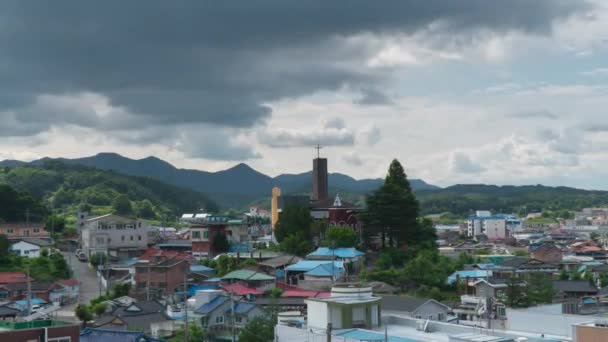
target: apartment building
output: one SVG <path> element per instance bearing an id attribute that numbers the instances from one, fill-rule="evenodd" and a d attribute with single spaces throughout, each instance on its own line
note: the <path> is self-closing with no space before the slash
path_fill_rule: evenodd
<path id="1" fill-rule="evenodd" d="M 100 216 L 92 217 L 85 220 L 81 228 L 80 241 L 81 247 L 84 253 L 89 257 L 97 253 L 101 253 L 118 258 L 126 258 L 138 256 L 147 249 L 148 241 L 148 232 L 151 226 L 144 220 L 111 214 Z"/>

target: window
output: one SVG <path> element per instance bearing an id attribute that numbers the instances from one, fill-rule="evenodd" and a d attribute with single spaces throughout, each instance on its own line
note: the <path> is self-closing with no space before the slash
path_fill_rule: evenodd
<path id="1" fill-rule="evenodd" d="M 141 227 L 141 222 L 138 222 L 138 227 L 142 228 Z"/>
<path id="2" fill-rule="evenodd" d="M 107 243 L 110 244 L 111 242 L 111 238 L 107 238 Z"/>
<path id="3" fill-rule="evenodd" d="M 0 294 L 0 299 L 5 299 L 9 297 L 9 295 L 8 291 L 1 291 Z"/>
<path id="4" fill-rule="evenodd" d="M 438 321 L 445 321 L 445 314 L 441 313 L 439 313 L 438 316 Z"/>
<path id="5" fill-rule="evenodd" d="M 8 234 L 13 234 L 13 229 L 7 229 L 6 232 Z"/>
<path id="6" fill-rule="evenodd" d="M 195 239 L 199 239 L 201 238 L 201 234 L 200 231 L 194 231 L 192 234 L 192 238 Z"/>
<path id="7" fill-rule="evenodd" d="M 433 315 L 429 315 L 428 318 L 429 320 L 433 320 Z"/>
<path id="8" fill-rule="evenodd" d="M 134 238 L 131 234 L 130 239 L 131 242 L 132 240 L 133 242 Z"/>
<path id="9" fill-rule="evenodd" d="M 236 316 L 235 318 L 235 322 L 238 323 L 242 323 L 242 317 L 240 316 Z"/>
<path id="10" fill-rule="evenodd" d="M 124 234 L 121 238 L 122 241 L 125 241 L 125 237 Z"/>
<path id="11" fill-rule="evenodd" d="M 58 338 L 48 338 L 47 341 L 52 342 L 71 342 L 71 338 L 69 337 L 60 337 Z"/>
<path id="12" fill-rule="evenodd" d="M 138 240 L 141 241 L 142 239 L 141 235 L 138 235 Z"/>
<path id="13" fill-rule="evenodd" d="M 204 232 L 203 230 L 203 237 L 204 239 L 208 239 L 209 237 L 209 233 L 206 229 Z"/>
<path id="14" fill-rule="evenodd" d="M 39 233 L 40 231 L 40 229 L 38 228 L 34 228 L 33 231 L 35 233 Z"/>
<path id="15" fill-rule="evenodd" d="M 205 327 L 208 325 L 208 318 L 206 317 L 202 317 L 201 320 L 201 324 L 204 328 Z"/>
<path id="16" fill-rule="evenodd" d="M 129 229 L 134 229 L 135 228 L 134 225 L 133 225 L 129 224 L 131 225 L 126 225 L 126 228 Z"/>
<path id="17" fill-rule="evenodd" d="M 27 254 L 25 255 L 29 254 L 30 251 L 29 250 L 25 250 L 24 249 L 23 254 Z"/>
<path id="18" fill-rule="evenodd" d="M 224 316 L 217 316 L 216 319 L 216 324 L 222 324 L 224 321 Z"/>

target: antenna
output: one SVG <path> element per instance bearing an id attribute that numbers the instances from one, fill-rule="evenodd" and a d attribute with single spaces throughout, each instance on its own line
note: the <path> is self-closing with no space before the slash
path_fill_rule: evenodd
<path id="1" fill-rule="evenodd" d="M 317 159 L 321 158 L 320 157 L 320 151 L 323 147 L 319 144 L 318 144 L 314 147 L 317 151 Z"/>

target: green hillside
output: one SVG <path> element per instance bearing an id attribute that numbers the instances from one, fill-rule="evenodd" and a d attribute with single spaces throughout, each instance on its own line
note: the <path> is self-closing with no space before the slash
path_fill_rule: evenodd
<path id="1" fill-rule="evenodd" d="M 470 214 L 476 210 L 490 210 L 494 212 L 513 213 L 522 214 L 532 212 L 565 210 L 577 210 L 588 207 L 608 205 L 608 191 L 595 191 L 578 189 L 566 187 L 551 187 L 539 185 L 529 186 L 500 186 L 476 184 L 457 185 L 434 191 L 418 191 L 416 195 L 421 204 L 421 208 L 424 214 L 449 212 L 462 216 Z"/>
<path id="2" fill-rule="evenodd" d="M 0 168 L 0 184 L 6 184 L 19 191 L 26 191 L 41 199 L 51 209 L 72 211 L 80 205 L 88 205 L 96 212 L 110 211 L 114 200 L 122 195 L 126 196 L 131 202 L 134 214 L 150 219 L 163 219 L 167 217 L 174 217 L 184 212 L 191 212 L 203 208 L 213 211 L 217 210 L 217 205 L 202 194 L 198 192 L 166 184 L 160 181 L 143 177 L 128 176 L 111 171 L 97 169 L 76 165 L 68 165 L 55 161 L 49 161 L 37 166 L 26 164 L 12 168 L 8 167 Z"/>

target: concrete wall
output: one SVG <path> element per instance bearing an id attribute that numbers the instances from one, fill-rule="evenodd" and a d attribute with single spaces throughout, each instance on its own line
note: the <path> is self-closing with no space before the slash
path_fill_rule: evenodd
<path id="1" fill-rule="evenodd" d="M 306 301 L 308 309 L 308 325 L 314 328 L 325 329 L 327 325 L 328 321 L 328 307 L 326 303 L 314 301 Z"/>
<path id="2" fill-rule="evenodd" d="M 538 333 L 540 334 L 550 332 L 552 334 L 556 334 L 566 336 L 572 336 L 572 325 L 588 322 L 593 319 L 593 317 L 578 315 L 554 314 L 549 314 L 537 312 L 531 312 L 527 310 L 521 310 L 507 309 L 508 330 L 517 330 Z M 538 323 L 542 321 L 542 325 Z"/>

